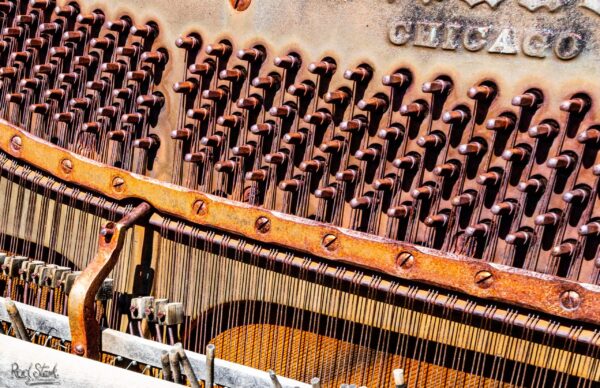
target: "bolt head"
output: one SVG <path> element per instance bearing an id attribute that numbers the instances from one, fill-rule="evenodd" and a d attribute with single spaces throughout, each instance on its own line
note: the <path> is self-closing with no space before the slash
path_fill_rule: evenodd
<path id="1" fill-rule="evenodd" d="M 15 137 L 12 137 L 10 144 L 12 150 L 17 152 L 21 150 L 22 146 L 22 141 L 21 137 L 17 136 L 13 136 Z"/>
<path id="2" fill-rule="evenodd" d="M 84 348 L 82 344 L 77 344 L 74 348 L 75 353 L 80 356 L 84 354 Z"/>
<path id="3" fill-rule="evenodd" d="M 256 220 L 255 225 L 255 229 L 260 233 L 266 233 L 270 231 L 271 227 L 271 222 L 267 217 L 261 216 Z"/>
<path id="4" fill-rule="evenodd" d="M 331 252 L 337 250 L 339 247 L 339 242 L 337 236 L 336 236 L 332 234 L 327 234 L 323 237 L 322 241 L 322 245 L 325 249 L 326 250 Z"/>
<path id="5" fill-rule="evenodd" d="M 196 215 L 202 215 L 206 214 L 206 208 L 207 208 L 206 204 L 204 200 L 199 199 L 194 202 L 192 206 L 193 212 Z"/>
<path id="6" fill-rule="evenodd" d="M 64 173 L 67 174 L 71 173 L 73 168 L 73 165 L 72 161 L 68 159 L 64 159 L 61 163 L 61 168 Z"/>
<path id="7" fill-rule="evenodd" d="M 230 0 L 230 3 L 233 8 L 238 11 L 245 11 L 251 4 L 251 0 Z"/>
<path id="8" fill-rule="evenodd" d="M 575 291 L 569 290 L 562 293 L 560 297 L 560 302 L 562 308 L 569 311 L 573 311 L 579 308 L 581 304 L 581 296 Z"/>
<path id="9" fill-rule="evenodd" d="M 483 271 L 478 272 L 475 277 L 475 282 L 478 287 L 485 289 L 491 287 L 494 281 L 493 274 L 487 270 L 483 270 Z"/>
<path id="10" fill-rule="evenodd" d="M 412 268 L 415 260 L 413 255 L 411 253 L 407 252 L 401 252 L 396 258 L 396 265 L 400 268 L 406 270 Z"/>
<path id="11" fill-rule="evenodd" d="M 115 177 L 112 182 L 113 189 L 117 192 L 121 192 L 124 191 L 125 183 L 124 179 L 120 177 Z"/>

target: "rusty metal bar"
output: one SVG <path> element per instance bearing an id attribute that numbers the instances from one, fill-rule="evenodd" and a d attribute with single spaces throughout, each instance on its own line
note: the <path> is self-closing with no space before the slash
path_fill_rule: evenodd
<path id="1" fill-rule="evenodd" d="M 600 304 L 594 302 L 600 294 L 600 287 L 489 262 L 485 262 L 345 229 L 236 202 L 165 183 L 96 162 L 59 148 L 3 121 L 0 125 L 0 149 L 18 159 L 47 172 L 58 178 L 118 200 L 133 198 L 147 200 L 157 211 L 197 224 L 218 229 L 264 243 L 271 244 L 314 255 L 330 260 L 358 266 L 400 278 L 414 280 L 457 291 L 481 298 L 509 303 L 566 318 L 600 324 Z M 577 295 L 577 304 L 564 304 L 564 294 Z M 66 159 L 72 167 L 67 171 L 61 168 Z M 488 275 L 485 282 L 477 281 L 482 273 Z"/>

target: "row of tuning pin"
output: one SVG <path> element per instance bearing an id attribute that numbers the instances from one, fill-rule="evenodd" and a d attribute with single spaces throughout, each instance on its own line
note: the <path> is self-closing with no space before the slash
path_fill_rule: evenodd
<path id="1" fill-rule="evenodd" d="M 157 115 L 165 101 L 163 95 L 153 92 L 155 80 L 159 77 L 169 57 L 165 49 L 152 51 L 152 45 L 158 35 L 158 27 L 154 22 L 137 27 L 128 16 L 107 23 L 101 10 L 96 10 L 89 14 L 82 14 L 75 2 L 55 7 L 54 1 L 32 1 L 24 13 L 7 2 L 0 2 L 0 9 L 8 10 L 3 21 L 5 26 L 0 37 L 0 97 L 7 102 L 0 112 L 5 119 L 30 131 L 40 137 L 91 158 L 139 172 L 145 171 L 145 160 L 134 166 L 133 150 L 140 150 L 143 160 L 149 151 L 154 151 L 159 145 L 157 137 L 149 134 L 149 124 L 156 125 Z"/>
<path id="2" fill-rule="evenodd" d="M 163 326 L 173 326 L 183 324 L 185 316 L 184 315 L 183 304 L 178 302 L 171 302 L 167 299 L 161 298 L 155 298 L 151 296 L 147 296 L 143 297 L 131 298 L 130 309 L 130 316 L 132 320 L 147 320 L 147 322 Z"/>

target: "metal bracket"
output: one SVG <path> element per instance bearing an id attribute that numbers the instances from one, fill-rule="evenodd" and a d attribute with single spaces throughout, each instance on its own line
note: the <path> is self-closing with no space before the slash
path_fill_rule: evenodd
<path id="1" fill-rule="evenodd" d="M 101 346 L 100 324 L 96 321 L 95 310 L 95 298 L 104 280 L 116 264 L 124 242 L 125 231 L 140 219 L 150 213 L 151 207 L 148 203 L 142 203 L 116 223 L 110 222 L 101 229 L 98 246 L 98 251 L 94 259 L 82 272 L 75 281 L 69 296 L 68 309 L 69 322 L 73 344 L 72 353 L 88 358 L 98 360 L 100 356 Z"/>

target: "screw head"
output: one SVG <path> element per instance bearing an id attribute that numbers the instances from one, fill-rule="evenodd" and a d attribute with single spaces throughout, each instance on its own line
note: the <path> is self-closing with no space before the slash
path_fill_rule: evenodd
<path id="1" fill-rule="evenodd" d="M 202 215 L 206 214 L 206 204 L 203 200 L 199 199 L 201 200 L 197 200 L 193 203 L 192 208 L 195 215 Z"/>
<path id="2" fill-rule="evenodd" d="M 414 257 L 411 253 L 407 252 L 402 252 L 397 256 L 396 261 L 396 265 L 401 268 L 405 270 L 409 269 L 414 266 L 414 261 L 415 261 Z"/>
<path id="3" fill-rule="evenodd" d="M 117 192 L 121 192 L 124 191 L 125 185 L 125 180 L 120 177 L 115 177 L 112 182 L 113 189 Z"/>
<path id="4" fill-rule="evenodd" d="M 475 277 L 475 283 L 476 283 L 478 287 L 485 289 L 491 287 L 494 281 L 493 274 L 487 270 L 483 270 L 483 271 L 478 272 Z"/>
<path id="5" fill-rule="evenodd" d="M 326 250 L 331 252 L 337 250 L 339 246 L 339 242 L 337 236 L 336 236 L 332 234 L 327 234 L 323 237 L 322 241 L 322 245 L 325 249 Z"/>
<path id="6" fill-rule="evenodd" d="M 271 222 L 267 217 L 261 216 L 256 220 L 255 225 L 255 229 L 260 233 L 266 233 L 270 231 L 271 227 Z"/>
<path id="7" fill-rule="evenodd" d="M 230 0 L 230 3 L 233 8 L 238 11 L 245 11 L 251 4 L 251 0 Z"/>
<path id="8" fill-rule="evenodd" d="M 61 161 L 61 167 L 62 171 L 66 174 L 70 174 L 71 173 L 73 169 L 73 165 L 72 161 L 68 159 L 65 159 Z"/>
<path id="9" fill-rule="evenodd" d="M 566 310 L 572 311 L 578 309 L 581 304 L 581 296 L 575 291 L 569 290 L 561 293 L 560 299 L 561 307 Z"/>
<path id="10" fill-rule="evenodd" d="M 22 146 L 22 141 L 21 137 L 17 136 L 15 136 L 11 138 L 10 145 L 12 150 L 17 152 L 21 150 Z"/>
<path id="11" fill-rule="evenodd" d="M 74 348 L 75 353 L 80 356 L 84 354 L 84 348 L 82 344 L 77 344 Z"/>

